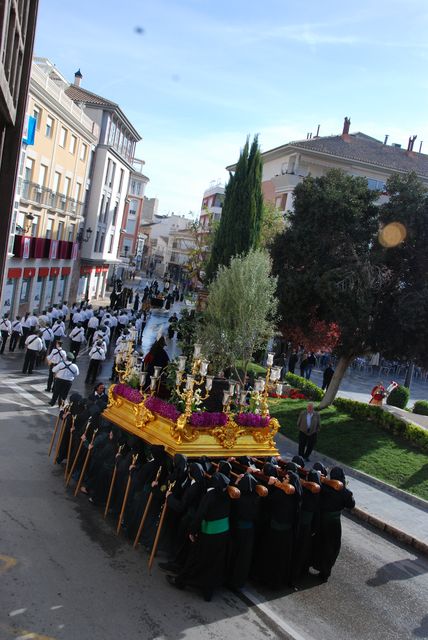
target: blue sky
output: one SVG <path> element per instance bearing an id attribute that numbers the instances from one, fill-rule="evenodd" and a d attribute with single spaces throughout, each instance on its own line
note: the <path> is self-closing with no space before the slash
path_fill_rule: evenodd
<path id="1" fill-rule="evenodd" d="M 70 81 L 78 67 L 83 72 L 82 86 L 117 102 L 143 137 L 136 154 L 146 161 L 145 169 L 150 181 L 145 194 L 159 199 L 161 213 L 199 211 L 203 190 L 214 180 L 226 181 L 225 166 L 235 161 L 247 134 L 259 133 L 263 150 L 315 133 L 320 123 L 320 135 L 341 133 L 344 115 L 351 116 L 351 131 L 359 130 L 382 139 L 388 133 L 390 142 L 407 143 L 408 136 L 418 134 L 415 149 L 423 139 L 423 151 L 428 152 L 427 96 L 428 92 L 428 2 L 424 0 L 376 0 L 342 1 L 240 0 L 74 0 L 70 3 L 53 0 L 40 0 L 35 54 L 49 58 Z M 137 34 L 135 27 L 145 30 Z"/>

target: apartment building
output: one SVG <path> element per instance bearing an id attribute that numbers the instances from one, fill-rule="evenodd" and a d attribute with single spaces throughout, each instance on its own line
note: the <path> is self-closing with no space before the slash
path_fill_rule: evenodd
<path id="1" fill-rule="evenodd" d="M 38 6 L 38 0 L 3 0 L 0 5 L 0 187 L 2 210 L 0 218 L 0 287 L 2 286 L 7 254 L 9 232 L 15 200 L 16 181 L 26 107 Z"/>
<path id="2" fill-rule="evenodd" d="M 122 231 L 119 241 L 119 256 L 125 264 L 128 262 L 129 266 L 137 270 L 141 269 L 144 247 L 147 236 L 141 227 L 144 220 L 143 213 L 145 198 L 145 189 L 150 179 L 143 173 L 144 161 L 135 159 L 131 162 L 133 168 L 130 175 L 127 197 L 125 201 L 125 206 L 122 224 Z M 117 275 L 122 275 L 123 266 Z"/>
<path id="3" fill-rule="evenodd" d="M 225 189 L 221 183 L 217 182 L 218 183 L 212 183 L 204 192 L 203 196 L 199 221 L 199 228 L 201 233 L 207 233 L 210 229 L 212 223 L 220 221 L 223 206 Z"/>
<path id="4" fill-rule="evenodd" d="M 145 223 L 143 228 L 146 230 L 148 236 L 147 245 L 147 252 L 144 257 L 144 264 L 147 270 L 148 270 L 158 277 L 163 277 L 168 271 L 169 261 L 169 256 L 171 252 L 171 247 L 170 238 L 179 231 L 186 229 L 192 220 L 183 216 L 172 214 L 168 216 L 165 215 L 155 214 L 151 223 Z"/>
<path id="5" fill-rule="evenodd" d="M 22 144 L 16 208 L 12 220 L 6 278 L 3 294 L 3 311 L 8 311 L 13 315 L 31 310 L 40 310 L 76 296 L 76 289 L 70 288 L 72 271 L 79 254 L 80 245 L 83 239 L 80 229 L 84 220 L 84 203 L 89 184 L 88 176 L 91 157 L 99 134 L 98 126 L 64 93 L 69 83 L 48 59 L 35 57 L 32 65 L 27 106 L 28 130 Z"/>
<path id="6" fill-rule="evenodd" d="M 82 244 L 78 297 L 96 299 L 104 296 L 109 278 L 113 278 L 115 272 L 122 262 L 118 257 L 119 243 L 123 227 L 123 218 L 130 176 L 134 170 L 133 164 L 136 143 L 142 138 L 117 104 L 81 87 L 82 74 L 79 69 L 75 75 L 74 83 L 66 89 L 66 95 L 83 109 L 86 115 L 99 126 L 100 134 L 95 150 L 90 175 L 91 183 L 86 206 L 86 229 L 90 228 L 92 232 L 87 242 Z"/>
<path id="7" fill-rule="evenodd" d="M 407 148 L 403 148 L 399 143 L 388 144 L 388 136 L 382 141 L 361 132 L 350 133 L 350 118 L 345 118 L 341 135 L 308 137 L 304 140 L 290 142 L 262 153 L 263 168 L 262 185 L 265 199 L 274 202 L 278 209 L 284 212 L 293 209 L 293 191 L 297 184 L 309 174 L 315 177 L 323 175 L 332 168 L 339 168 L 351 175 L 367 178 L 368 187 L 384 193 L 387 178 L 394 173 L 406 173 L 414 171 L 422 181 L 428 183 L 428 155 L 414 149 L 416 136 L 409 138 Z M 380 203 L 387 197 L 385 193 L 379 200 Z"/>

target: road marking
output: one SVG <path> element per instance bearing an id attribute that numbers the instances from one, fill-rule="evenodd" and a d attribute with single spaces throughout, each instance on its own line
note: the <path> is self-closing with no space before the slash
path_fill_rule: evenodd
<path id="1" fill-rule="evenodd" d="M 0 564 L 0 575 L 4 573 L 13 567 L 17 564 L 17 560 L 15 558 L 8 556 L 4 555 L 0 555 L 0 562 L 4 564 Z"/>
<path id="2" fill-rule="evenodd" d="M 306 633 L 303 635 L 287 622 L 283 619 L 265 602 L 254 592 L 246 588 L 245 587 L 242 591 L 243 596 L 248 600 L 267 617 L 278 627 L 285 633 L 290 640 L 316 640 L 311 636 Z"/>
<path id="3" fill-rule="evenodd" d="M 55 605 L 57 606 L 53 606 L 49 609 L 53 610 L 57 610 L 63 608 L 63 605 Z"/>
<path id="4" fill-rule="evenodd" d="M 10 612 L 9 615 L 10 617 L 14 617 L 15 616 L 20 615 L 26 611 L 28 610 L 25 608 L 20 608 L 22 609 L 17 609 Z"/>

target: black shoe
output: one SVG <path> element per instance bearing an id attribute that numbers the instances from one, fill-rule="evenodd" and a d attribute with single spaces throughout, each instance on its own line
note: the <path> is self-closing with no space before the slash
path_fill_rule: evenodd
<path id="1" fill-rule="evenodd" d="M 178 581 L 176 577 L 171 575 L 167 575 L 166 578 L 167 582 L 172 586 L 180 590 L 184 590 L 185 589 L 185 585 L 184 585 Z"/>
<path id="2" fill-rule="evenodd" d="M 43 391 L 47 392 L 51 392 L 51 389 L 49 388 L 47 388 Z"/>
<path id="3" fill-rule="evenodd" d="M 212 599 L 213 593 L 212 589 L 204 589 L 203 592 L 203 598 L 205 602 L 210 602 Z"/>
<path id="4" fill-rule="evenodd" d="M 49 404 L 48 402 L 49 406 L 53 407 L 55 404 L 54 402 L 49 402 Z"/>

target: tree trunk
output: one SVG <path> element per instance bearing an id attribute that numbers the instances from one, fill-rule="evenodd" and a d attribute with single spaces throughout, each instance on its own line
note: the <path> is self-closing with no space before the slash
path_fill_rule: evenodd
<path id="1" fill-rule="evenodd" d="M 404 383 L 404 387 L 406 387 L 410 389 L 414 372 L 414 363 L 411 361 L 408 365 L 407 369 Z"/>
<path id="2" fill-rule="evenodd" d="M 333 402 L 335 398 L 341 382 L 344 376 L 349 365 L 352 361 L 354 357 L 354 353 L 350 355 L 345 355 L 340 357 L 338 362 L 332 379 L 325 394 L 320 403 L 318 408 L 321 409 L 325 408 Z"/>

